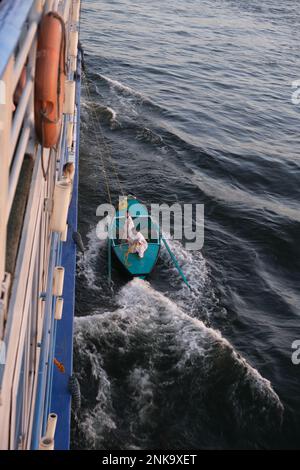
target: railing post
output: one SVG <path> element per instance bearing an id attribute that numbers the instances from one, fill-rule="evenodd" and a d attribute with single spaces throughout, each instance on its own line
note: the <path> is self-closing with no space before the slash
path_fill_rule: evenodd
<path id="1" fill-rule="evenodd" d="M 12 79 L 12 74 L 14 63 L 12 56 L 7 65 L 5 72 L 1 78 L 0 93 L 0 184 L 0 321 L 3 322 L 6 315 L 5 308 L 5 289 L 3 290 L 4 285 L 6 257 L 7 218 L 7 204 L 9 173 L 10 139 L 13 105 L 12 91 L 11 87 Z M 2 382 L 0 385 L 0 419 L 1 423 L 0 436 L 0 449 L 8 448 L 8 433 L 4 431 L 9 425 L 10 395 L 2 391 Z M 2 324 L 1 331 L 3 331 Z"/>
<path id="2" fill-rule="evenodd" d="M 12 74 L 14 62 L 12 57 L 9 61 L 3 76 L 1 77 L 0 94 L 0 283 L 3 282 L 5 271 L 5 264 L 7 221 L 7 201 L 8 193 L 9 171 L 10 143 L 10 139 L 13 105 L 13 95 L 11 87 L 12 79 Z"/>

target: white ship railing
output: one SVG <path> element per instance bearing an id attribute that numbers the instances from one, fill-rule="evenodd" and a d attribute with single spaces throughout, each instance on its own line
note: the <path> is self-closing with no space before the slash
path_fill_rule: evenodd
<path id="1" fill-rule="evenodd" d="M 34 83 L 38 25 L 43 13 L 52 10 L 58 11 L 67 21 L 67 32 L 77 30 L 71 20 L 72 10 L 77 0 L 2 0 L 0 6 L 0 185 L 0 348 L 5 344 L 6 355 L 5 362 L 0 370 L 0 449 L 30 448 L 34 408 L 35 404 L 42 337 L 46 314 L 45 302 L 40 293 L 46 292 L 49 273 L 48 269 L 52 236 L 49 230 L 49 212 L 46 201 L 52 198 L 55 177 L 60 173 L 63 159 L 58 164 L 53 150 L 44 150 L 45 157 L 51 158 L 48 180 L 43 179 L 41 164 L 41 148 L 36 142 L 34 130 Z M 29 193 L 24 195 L 26 206 L 15 265 L 11 272 L 6 272 L 8 224 L 15 216 L 13 210 L 17 188 L 22 181 L 22 169 L 27 155 L 32 165 L 32 174 Z M 14 94 L 23 72 L 26 68 L 26 82 L 15 109 L 13 104 Z M 64 124 L 73 120 L 72 116 L 64 115 Z M 61 138 L 60 151 L 65 144 Z"/>

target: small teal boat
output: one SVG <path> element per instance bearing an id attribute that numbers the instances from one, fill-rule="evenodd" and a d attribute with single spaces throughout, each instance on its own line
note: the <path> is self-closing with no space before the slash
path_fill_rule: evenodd
<path id="1" fill-rule="evenodd" d="M 108 231 L 108 271 L 109 283 L 111 280 L 111 255 L 113 254 L 119 263 L 131 277 L 138 277 L 144 279 L 151 273 L 157 261 L 160 252 L 161 242 L 164 244 L 178 272 L 187 286 L 191 288 L 175 256 L 163 235 L 159 226 L 151 217 L 148 212 L 146 206 L 139 201 L 133 196 L 128 196 L 123 198 L 120 203 L 110 224 Z M 147 241 L 148 247 L 144 254 L 143 258 L 139 258 L 138 254 L 129 252 L 129 245 L 126 240 L 122 238 L 127 212 L 129 213 L 134 223 L 135 227 L 139 229 Z"/>
<path id="2" fill-rule="evenodd" d="M 110 235 L 109 242 L 111 246 L 111 250 L 114 256 L 130 276 L 144 278 L 151 273 L 158 259 L 161 243 L 161 237 L 159 228 L 149 215 L 146 207 L 133 196 L 129 196 L 124 199 L 124 204 L 120 204 L 110 225 Z M 144 258 L 140 258 L 137 253 L 129 253 L 129 245 L 126 240 L 122 238 L 127 210 L 136 226 L 144 236 L 148 243 L 148 247 L 144 254 Z"/>

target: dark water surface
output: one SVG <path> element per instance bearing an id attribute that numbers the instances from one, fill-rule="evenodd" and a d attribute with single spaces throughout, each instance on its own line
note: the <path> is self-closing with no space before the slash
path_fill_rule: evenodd
<path id="1" fill-rule="evenodd" d="M 83 92 L 81 126 L 80 198 L 80 229 L 87 247 L 85 257 L 78 257 L 77 314 L 75 325 L 74 367 L 81 384 L 83 399 L 82 407 L 73 420 L 73 448 L 122 449 L 168 449 L 300 447 L 300 366 L 291 364 L 292 342 L 300 338 L 299 177 L 299 108 L 291 102 L 292 82 L 300 77 L 300 39 L 299 2 L 295 0 L 172 0 L 156 1 L 104 0 L 98 1 L 84 0 L 82 14 L 81 37 L 85 51 L 91 97 Z M 93 104 L 126 193 L 133 193 L 146 202 L 201 203 L 205 204 L 205 244 L 201 251 L 187 251 L 178 241 L 170 243 L 193 287 L 191 294 L 178 277 L 164 250 L 149 282 L 138 280 L 127 282 L 115 269 L 113 289 L 107 284 L 107 249 L 95 234 L 97 206 L 107 200 L 101 162 L 109 163 L 101 138 L 96 139 L 93 121 Z M 120 193 L 110 166 L 108 170 L 113 199 Z"/>

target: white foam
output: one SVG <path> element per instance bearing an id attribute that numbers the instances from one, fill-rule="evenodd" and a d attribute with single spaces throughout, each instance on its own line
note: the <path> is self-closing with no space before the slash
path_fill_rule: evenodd
<path id="1" fill-rule="evenodd" d="M 129 382 L 134 398 L 139 417 L 140 422 L 143 423 L 147 422 L 152 411 L 154 406 L 153 401 L 154 392 L 153 388 L 153 384 L 150 373 L 146 370 L 141 367 L 135 367 L 130 373 L 129 378 Z"/>
<path id="2" fill-rule="evenodd" d="M 98 74 L 102 80 L 106 81 L 109 85 L 110 87 L 120 91 L 126 94 L 132 95 L 138 97 L 142 99 L 146 99 L 145 95 L 132 89 L 132 88 L 116 80 L 114 80 L 104 75 L 100 74 Z"/>
<path id="3" fill-rule="evenodd" d="M 85 439 L 85 443 L 88 448 L 95 448 L 101 446 L 101 442 L 105 439 L 105 435 L 110 431 L 116 429 L 116 425 L 113 417 L 110 411 L 112 407 L 111 401 L 111 384 L 104 369 L 103 369 L 100 356 L 99 357 L 95 354 L 87 347 L 83 347 L 82 342 L 83 339 L 79 333 L 76 339 L 77 344 L 81 344 L 80 357 L 81 361 L 91 366 L 91 370 L 92 376 L 89 380 L 93 377 L 98 384 L 98 392 L 95 398 L 96 403 L 93 407 L 93 409 L 83 409 L 80 414 L 80 418 L 76 420 Z M 79 382 L 83 383 L 86 378 L 84 368 L 78 373 Z"/>
<path id="4" fill-rule="evenodd" d="M 82 104 L 83 109 L 91 110 L 93 109 L 94 111 L 98 109 L 103 112 L 105 112 L 109 114 L 110 116 L 110 120 L 116 120 L 117 116 L 117 112 L 111 107 L 109 106 L 105 106 L 98 103 L 93 102 L 86 100 L 87 101 L 83 101 Z"/>
<path id="5" fill-rule="evenodd" d="M 75 319 L 75 335 L 82 335 L 82 345 L 83 347 L 87 330 L 94 337 L 106 335 L 106 347 L 114 347 L 116 336 L 120 335 L 125 343 L 129 347 L 130 342 L 135 336 L 139 332 L 154 340 L 159 336 L 163 339 L 165 334 L 170 347 L 180 351 L 180 357 L 176 367 L 183 371 L 199 357 L 205 357 L 207 363 L 215 359 L 214 354 L 217 346 L 228 351 L 232 361 L 246 369 L 247 375 L 251 382 L 251 386 L 256 388 L 265 395 L 267 394 L 270 400 L 280 404 L 280 400 L 268 380 L 264 379 L 255 368 L 254 368 L 234 350 L 228 341 L 217 331 L 206 326 L 201 320 L 189 316 L 174 302 L 152 288 L 148 282 L 136 278 L 122 288 L 118 296 L 119 308 L 115 311 Z M 149 373 L 139 369 L 132 371 L 131 380 L 142 376 L 145 389 L 151 394 L 150 379 Z"/>
<path id="6" fill-rule="evenodd" d="M 80 253 L 78 258 L 77 265 L 78 270 L 81 275 L 85 277 L 88 287 L 97 290 L 101 288 L 96 284 L 97 277 L 96 276 L 96 268 L 97 256 L 100 249 L 104 249 L 106 241 L 104 240 L 100 240 L 97 236 L 96 229 L 92 229 L 91 231 L 87 233 L 87 237 L 88 241 L 87 248 L 83 254 Z"/>
<path id="7" fill-rule="evenodd" d="M 174 288 L 168 292 L 169 297 L 173 300 L 186 312 L 191 315 L 202 313 L 202 317 L 208 318 L 215 309 L 218 308 L 218 315 L 220 315 L 220 308 L 218 305 L 218 299 L 215 294 L 209 275 L 206 260 L 200 251 L 186 251 L 181 242 L 177 240 L 173 240 L 164 233 L 166 239 L 190 285 L 191 289 L 188 288 L 179 274 L 164 245 L 162 247 L 160 255 L 164 262 L 163 270 L 167 270 L 167 276 L 168 283 Z M 226 315 L 226 310 L 222 307 L 222 316 Z"/>
<path id="8" fill-rule="evenodd" d="M 107 105 L 106 109 L 111 115 L 111 119 L 112 121 L 116 120 L 117 112 L 112 108 L 108 106 Z"/>
<path id="9" fill-rule="evenodd" d="M 137 139 L 140 140 L 145 140 L 153 144 L 163 146 L 164 144 L 164 142 L 161 136 L 160 136 L 153 131 L 147 127 L 143 127 L 138 133 L 137 131 Z"/>
<path id="10" fill-rule="evenodd" d="M 106 437 L 117 428 L 117 412 L 114 408 L 114 401 L 121 389 L 116 391 L 106 368 L 106 358 L 124 358 L 125 367 L 123 381 L 129 392 L 128 412 L 127 418 L 130 424 L 130 431 L 125 449 L 144 439 L 137 435 L 139 429 L 148 429 L 156 415 L 155 395 L 161 380 L 165 381 L 166 386 L 173 383 L 172 373 L 179 377 L 201 375 L 199 393 L 207 394 L 211 383 L 206 384 L 207 376 L 214 382 L 214 377 L 220 376 L 223 381 L 227 371 L 233 382 L 225 385 L 224 399 L 236 420 L 236 425 L 243 426 L 255 419 L 265 419 L 269 412 L 282 417 L 283 407 L 270 382 L 234 350 L 229 341 L 222 337 L 220 332 L 208 327 L 199 319 L 193 316 L 206 294 L 209 284 L 208 273 L 205 260 L 200 252 L 187 252 L 178 241 L 168 240 L 170 245 L 193 288 L 191 293 L 178 278 L 178 273 L 171 263 L 167 267 L 171 283 L 179 282 L 179 289 L 165 295 L 152 288 L 149 282 L 136 278 L 131 281 L 122 288 L 116 298 L 119 308 L 102 313 L 100 306 L 92 315 L 75 318 L 75 334 L 74 349 L 79 358 L 79 380 L 88 385 L 90 378 L 96 383 L 96 405 L 89 406 L 88 399 L 77 423 L 79 429 L 85 440 L 85 446 L 89 448 L 101 448 Z M 89 243 L 83 268 L 89 286 L 94 286 L 95 278 L 93 270 L 100 243 L 94 230 L 88 234 Z M 172 362 L 172 370 L 166 371 L 162 377 L 156 367 L 166 360 Z M 248 395 L 247 404 L 242 400 L 240 393 L 246 388 Z M 168 254 L 163 250 L 162 255 L 166 263 Z M 195 386 L 199 387 L 199 379 L 195 376 Z M 127 358 L 137 357 L 132 363 Z M 87 376 L 87 371 L 91 371 L 91 377 Z"/>

